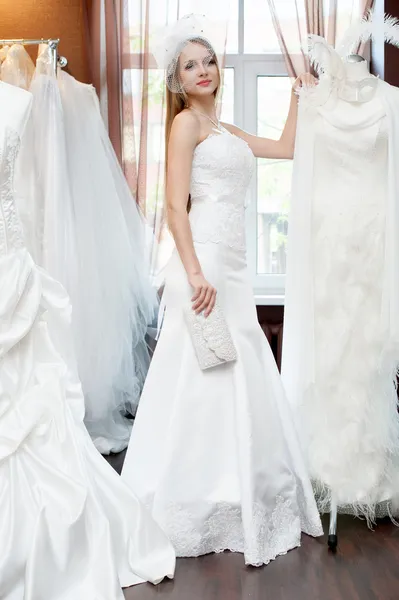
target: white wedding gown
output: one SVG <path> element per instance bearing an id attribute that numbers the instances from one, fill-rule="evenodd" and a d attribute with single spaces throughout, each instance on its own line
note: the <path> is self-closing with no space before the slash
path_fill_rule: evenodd
<path id="1" fill-rule="evenodd" d="M 346 78 L 322 78 L 318 87 L 301 97 L 297 133 L 292 206 L 289 235 L 282 373 L 282 379 L 295 415 L 320 510 L 329 511 L 332 498 L 339 510 L 363 516 L 370 522 L 382 516 L 399 514 L 399 419 L 395 386 L 399 356 L 399 338 L 396 323 L 398 307 L 396 294 L 398 254 L 398 195 L 395 188 L 398 166 L 397 140 L 398 90 L 369 76 L 365 63 L 348 64 Z M 331 81 L 341 81 L 342 89 L 331 87 Z"/>
<path id="2" fill-rule="evenodd" d="M 205 371 L 200 370 L 183 315 L 184 307 L 189 306 L 192 293 L 181 261 L 176 251 L 167 266 L 165 294 L 166 312 L 162 329 L 143 392 L 127 453 L 122 476 L 147 506 L 172 541 L 178 556 L 195 556 L 227 549 L 243 553 L 247 564 L 259 566 L 299 545 L 302 531 L 315 536 L 323 534 L 311 486 L 301 455 L 277 368 L 270 348 L 258 323 L 245 257 L 245 197 L 253 168 L 254 156 L 244 141 L 224 130 L 211 135 L 196 148 L 193 159 L 191 190 L 192 205 L 190 220 L 196 251 L 206 278 L 218 289 L 218 298 L 238 353 L 238 361 Z"/>
<path id="3" fill-rule="evenodd" d="M 63 287 L 36 265 L 25 246 L 13 196 L 13 170 L 19 144 L 19 134 L 7 123 L 6 108 L 1 97 L 0 109 L 0 372 L 0 597 L 5 600 L 123 600 L 121 588 L 145 581 L 157 583 L 166 576 L 174 577 L 175 553 L 166 537 L 134 495 L 95 449 L 83 424 L 84 402 L 81 387 L 75 372 L 70 329 L 71 306 Z M 0 90 L 9 92 L 12 100 L 28 93 L 0 82 Z"/>
<path id="4" fill-rule="evenodd" d="M 21 44 L 15 44 L 10 47 L 3 47 L 1 52 L 4 56 L 0 56 L 0 62 L 3 57 L 3 60 L 0 70 L 0 79 L 5 82 L 22 88 L 28 91 L 35 69 L 34 65 L 29 55 Z"/>
<path id="5" fill-rule="evenodd" d="M 130 437 L 132 420 L 125 414 L 135 414 L 150 362 L 146 339 L 147 326 L 155 320 L 157 305 L 156 290 L 151 287 L 146 252 L 145 224 L 123 174 L 101 117 L 98 98 L 94 86 L 83 84 L 60 69 L 57 81 L 61 99 L 65 131 L 67 170 L 70 184 L 76 251 L 79 258 L 79 280 L 70 283 L 71 298 L 75 298 L 73 326 L 79 371 L 85 395 L 85 423 L 98 450 L 104 454 L 120 451 L 126 447 Z"/>
<path id="6" fill-rule="evenodd" d="M 79 374 L 85 397 L 85 423 L 98 450 L 103 454 L 120 451 L 127 447 L 133 420 L 127 416 L 135 413 L 150 361 L 146 340 L 147 327 L 155 318 L 157 307 L 156 291 L 150 285 L 149 263 L 146 259 L 145 225 L 116 157 L 101 117 L 94 87 L 79 82 L 61 70 L 55 75 L 51 57 L 46 46 L 38 58 L 29 90 L 34 94 L 32 114 L 22 141 L 16 176 L 17 205 L 24 228 L 26 243 L 36 263 L 65 286 L 73 306 L 72 330 Z M 2 76 L 15 85 L 25 88 L 34 65 L 23 46 L 12 46 L 2 66 Z"/>

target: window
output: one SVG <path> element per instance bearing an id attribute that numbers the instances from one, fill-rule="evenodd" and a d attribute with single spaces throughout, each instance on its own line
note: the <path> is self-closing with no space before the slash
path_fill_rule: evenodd
<path id="1" fill-rule="evenodd" d="M 231 121 L 251 133 L 276 139 L 280 137 L 288 111 L 291 93 L 291 85 L 266 0 L 234 0 L 238 17 L 237 21 L 230 21 L 228 35 L 237 40 L 235 52 L 228 50 L 235 45 L 227 39 L 226 71 L 231 73 L 229 83 L 224 90 L 222 120 Z M 247 215 L 247 229 L 248 263 L 257 302 L 278 303 L 283 302 L 286 262 L 286 240 L 292 167 L 291 161 L 265 160 L 258 159 L 255 175 L 249 193 Z M 292 0 L 279 0 L 286 4 L 287 17 L 296 22 L 296 13 L 292 13 Z M 230 113 L 234 104 L 234 119 L 228 118 Z M 234 84 L 234 95 L 231 90 Z"/>
<path id="2" fill-rule="evenodd" d="M 292 170 L 292 162 L 288 160 L 272 160 L 258 159 L 257 170 L 257 274 L 262 275 L 274 274 L 283 275 L 286 271 L 286 242 Z M 263 137 L 278 139 L 281 134 L 289 108 L 291 92 L 291 84 L 289 78 L 285 76 L 257 76 L 257 134 Z"/>
<path id="3" fill-rule="evenodd" d="M 234 68 L 228 67 L 224 69 L 223 76 L 223 82 L 222 93 L 221 95 L 223 99 L 220 117 L 222 121 L 229 122 L 233 123 L 235 119 L 234 107 L 235 93 L 234 95 L 235 83 L 235 73 Z"/>

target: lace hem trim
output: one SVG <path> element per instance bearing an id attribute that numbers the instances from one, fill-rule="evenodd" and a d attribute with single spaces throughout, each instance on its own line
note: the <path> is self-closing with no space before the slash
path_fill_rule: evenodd
<path id="1" fill-rule="evenodd" d="M 244 554 L 246 565 L 259 566 L 267 564 L 278 556 L 286 553 L 293 548 L 300 545 L 301 533 L 300 517 L 289 499 L 278 496 L 273 509 L 267 509 L 259 504 L 254 504 L 252 508 L 252 516 L 250 523 L 241 512 L 241 508 L 224 503 L 208 506 L 201 506 L 201 515 L 208 514 L 203 518 L 194 516 L 200 511 L 195 509 L 191 510 L 175 503 L 171 503 L 164 508 L 161 515 L 157 515 L 155 510 L 152 514 L 162 527 L 174 546 L 177 556 L 182 557 L 194 557 L 212 553 L 220 553 L 227 550 Z"/>

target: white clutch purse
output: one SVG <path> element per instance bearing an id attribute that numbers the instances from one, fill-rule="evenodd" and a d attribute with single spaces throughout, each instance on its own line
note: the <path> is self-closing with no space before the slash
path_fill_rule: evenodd
<path id="1" fill-rule="evenodd" d="M 204 370 L 237 360 L 237 353 L 230 334 L 227 324 L 220 306 L 216 304 L 211 314 L 206 319 L 202 313 L 197 315 L 190 306 L 185 309 L 185 319 L 188 327 L 200 368 Z"/>

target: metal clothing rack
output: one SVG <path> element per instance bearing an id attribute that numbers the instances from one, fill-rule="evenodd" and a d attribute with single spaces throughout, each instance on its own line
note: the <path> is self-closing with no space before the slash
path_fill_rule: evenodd
<path id="1" fill-rule="evenodd" d="M 56 38 L 43 39 L 45 38 L 37 39 L 27 39 L 24 38 L 20 39 L 0 39 L 0 45 L 11 45 L 15 44 L 26 45 L 34 45 L 47 44 L 50 48 L 53 66 L 55 72 L 56 74 L 58 64 L 62 68 L 66 66 L 68 62 L 66 58 L 58 55 L 58 46 L 61 40 Z"/>
<path id="2" fill-rule="evenodd" d="M 329 549 L 333 552 L 335 552 L 337 548 L 338 543 L 337 528 L 337 522 L 338 512 L 337 501 L 334 493 L 331 491 L 330 514 L 329 526 L 328 545 Z"/>

